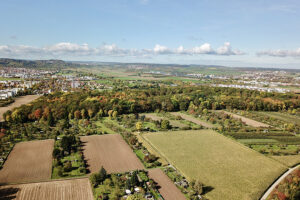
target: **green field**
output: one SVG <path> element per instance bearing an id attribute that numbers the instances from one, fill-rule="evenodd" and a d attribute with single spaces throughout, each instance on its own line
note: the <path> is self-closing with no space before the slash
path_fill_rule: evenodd
<path id="1" fill-rule="evenodd" d="M 211 130 L 201 130 L 199 131 L 176 131 L 170 132 L 148 133 L 144 136 L 161 154 L 185 176 L 189 179 L 197 178 L 206 185 L 212 187 L 212 190 L 205 195 L 210 199 L 217 200 L 246 200 L 258 199 L 273 181 L 288 168 L 278 162 L 248 148 Z"/>
<path id="2" fill-rule="evenodd" d="M 284 156 L 272 156 L 270 157 L 290 167 L 292 167 L 300 163 L 300 155 L 288 155 Z"/>
<path id="3" fill-rule="evenodd" d="M 280 112 L 256 112 L 266 116 L 271 117 L 284 121 L 288 123 L 294 123 L 300 125 L 300 117 L 293 115 L 288 114 Z"/>

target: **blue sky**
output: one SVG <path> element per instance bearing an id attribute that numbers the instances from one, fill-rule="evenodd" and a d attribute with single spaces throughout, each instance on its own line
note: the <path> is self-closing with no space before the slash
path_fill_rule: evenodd
<path id="1" fill-rule="evenodd" d="M 105 0 L 53 0 L 49 1 L 37 0 L 0 0 L 0 57 L 22 58 L 29 59 L 51 59 L 109 61 L 132 62 L 175 63 L 184 64 L 214 64 L 230 66 L 238 66 L 300 68 L 300 0 L 185 0 Z"/>

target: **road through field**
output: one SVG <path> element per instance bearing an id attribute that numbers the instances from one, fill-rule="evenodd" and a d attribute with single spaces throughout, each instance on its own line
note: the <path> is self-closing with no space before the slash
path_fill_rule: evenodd
<path id="1" fill-rule="evenodd" d="M 16 107 L 18 107 L 24 104 L 30 103 L 32 101 L 40 97 L 39 95 L 26 95 L 28 96 L 23 96 L 15 98 L 15 102 L 4 107 L 0 107 L 0 121 L 4 121 L 3 116 L 3 115 L 6 111 L 11 110 Z"/>
<path id="2" fill-rule="evenodd" d="M 38 141 L 34 141 L 17 143 L 9 155 L 3 167 L 0 171 L 0 183 L 17 183 L 33 181 L 37 181 L 48 180 L 51 178 L 52 162 L 52 155 L 54 140 L 40 140 Z"/>
<path id="3" fill-rule="evenodd" d="M 11 199 L 22 200 L 93 200 L 93 195 L 90 183 L 88 178 L 82 178 L 80 179 L 64 180 L 35 183 L 24 184 L 0 186 L 0 199 L 7 200 Z"/>
<path id="4" fill-rule="evenodd" d="M 125 172 L 134 170 L 139 169 L 144 169 L 143 165 L 133 152 L 132 150 L 124 140 L 119 134 L 111 134 L 107 135 L 101 135 L 85 136 L 81 137 L 81 140 L 84 144 L 84 156 L 87 161 L 88 167 L 91 173 L 98 172 L 102 166 L 103 166 L 108 173 L 112 173 Z"/>
<path id="5" fill-rule="evenodd" d="M 278 179 L 277 181 L 273 183 L 265 193 L 260 200 L 266 200 L 267 198 L 276 187 L 281 181 L 282 181 L 291 173 L 296 169 L 299 167 L 300 167 L 300 165 L 298 165 L 296 166 L 292 168 L 291 168 L 287 171 L 279 178 Z"/>

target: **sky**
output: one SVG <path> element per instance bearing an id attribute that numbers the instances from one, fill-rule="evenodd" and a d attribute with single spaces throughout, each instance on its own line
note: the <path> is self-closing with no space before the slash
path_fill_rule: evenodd
<path id="1" fill-rule="evenodd" d="M 32 59 L 57 59 L 79 61 L 133 62 L 220 65 L 236 67 L 269 67 L 292 68 L 300 69 L 300 0 L 178 0 L 50 0 L 0 0 L 0 57 L 9 58 Z"/>

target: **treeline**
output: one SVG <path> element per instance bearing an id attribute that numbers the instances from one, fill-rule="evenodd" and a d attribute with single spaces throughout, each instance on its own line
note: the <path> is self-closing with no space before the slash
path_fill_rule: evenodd
<path id="1" fill-rule="evenodd" d="M 24 105 L 12 111 L 9 111 L 4 114 L 4 119 L 9 122 L 22 123 L 30 121 L 42 120 L 49 121 L 50 125 L 61 119 L 71 119 L 75 118 L 82 119 L 88 119 L 97 116 L 102 117 L 112 115 L 113 113 L 122 114 L 150 112 L 159 111 L 183 111 L 188 110 L 192 111 L 210 109 L 216 110 L 225 109 L 254 110 L 267 111 L 293 110 L 297 113 L 300 109 L 300 96 L 295 94 L 268 93 L 255 91 L 231 88 L 218 88 L 202 86 L 191 86 L 187 87 L 170 87 L 152 88 L 147 90 L 141 89 L 125 89 L 122 91 L 86 91 L 70 93 L 54 93 L 50 95 L 39 98 L 34 104 Z"/>

